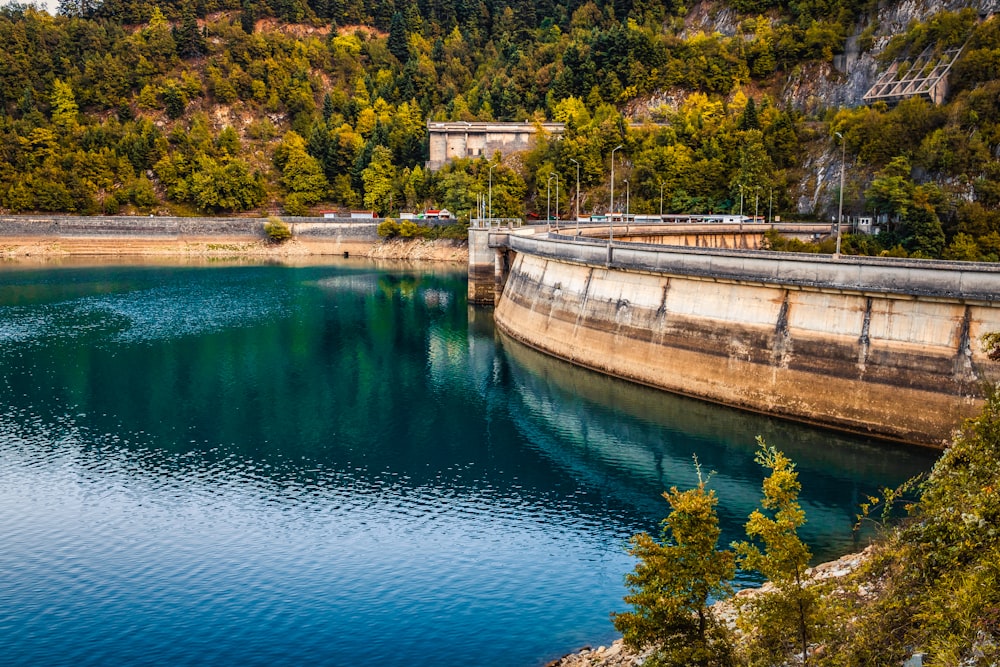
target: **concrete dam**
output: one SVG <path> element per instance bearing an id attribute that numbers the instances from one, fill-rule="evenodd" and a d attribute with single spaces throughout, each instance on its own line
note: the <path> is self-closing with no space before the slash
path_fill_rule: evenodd
<path id="1" fill-rule="evenodd" d="M 495 303 L 495 323 L 503 333 L 543 352 L 595 370 L 676 393 L 831 428 L 932 447 L 943 447 L 964 418 L 977 414 L 987 383 L 1000 379 L 1000 364 L 989 359 L 982 346 L 982 335 L 1000 329 L 1000 267 L 990 264 L 780 253 L 756 250 L 766 225 L 714 230 L 705 236 L 675 230 L 672 246 L 666 235 L 647 229 L 635 235 L 646 243 L 631 242 L 616 226 L 614 244 L 590 234 L 552 233 L 542 228 L 470 228 L 470 302 Z"/>

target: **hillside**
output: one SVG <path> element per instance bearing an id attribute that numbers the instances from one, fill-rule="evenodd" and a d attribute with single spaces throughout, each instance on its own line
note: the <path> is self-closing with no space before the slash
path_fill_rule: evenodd
<path id="1" fill-rule="evenodd" d="M 856 0 L 737 0 L 695 3 L 630 1 L 422 0 L 415 2 L 328 0 L 205 0 L 152 4 L 125 0 L 62 0 L 57 17 L 20 4 L 0 8 L 0 152 L 0 209 L 11 212 L 256 214 L 280 210 L 293 215 L 329 208 L 371 208 L 388 215 L 434 206 L 468 214 L 488 185 L 488 161 L 462 161 L 432 174 L 424 169 L 427 120 L 557 120 L 569 123 L 566 135 L 492 169 L 494 215 L 515 216 L 543 209 L 552 171 L 567 193 L 580 173 L 582 212 L 607 210 L 611 148 L 620 145 L 617 188 L 627 179 L 632 212 L 696 212 L 741 210 L 790 216 L 828 218 L 836 213 L 841 150 L 846 159 L 845 215 L 880 214 L 890 221 L 878 238 L 848 238 L 846 251 L 996 261 L 1000 255 L 1000 104 L 1000 25 L 988 0 L 975 7 L 907 1 L 876 6 Z M 875 77 L 895 60 L 907 67 L 926 47 L 933 54 L 965 46 L 949 75 L 950 91 L 943 106 L 912 98 L 894 106 L 859 104 Z"/>

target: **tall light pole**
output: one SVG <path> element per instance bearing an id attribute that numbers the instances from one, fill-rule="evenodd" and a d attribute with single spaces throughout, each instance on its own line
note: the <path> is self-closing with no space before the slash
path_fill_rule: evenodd
<path id="1" fill-rule="evenodd" d="M 743 192 L 744 188 L 743 184 L 738 184 L 740 191 L 740 198 L 739 221 L 739 229 L 742 230 L 743 226 Z"/>
<path id="2" fill-rule="evenodd" d="M 609 243 L 613 242 L 613 223 L 614 201 L 614 160 L 616 151 L 623 148 L 623 145 L 619 145 L 611 151 L 611 184 L 610 195 L 609 222 Z"/>
<path id="3" fill-rule="evenodd" d="M 629 204 L 630 181 L 626 178 L 624 181 L 626 185 L 626 204 L 625 211 L 624 220 L 626 227 L 626 235 L 628 232 L 628 226 Z"/>
<path id="4" fill-rule="evenodd" d="M 559 195 L 560 177 L 558 172 L 552 172 L 555 177 L 556 185 L 556 205 L 555 209 L 557 224 L 558 229 L 558 223 L 561 219 L 560 215 L 559 200 Z"/>
<path id="5" fill-rule="evenodd" d="M 773 223 L 772 209 L 773 199 L 773 187 L 769 189 L 769 207 L 768 222 L 769 224 Z"/>
<path id="6" fill-rule="evenodd" d="M 660 211 L 661 221 L 662 223 L 663 209 L 663 197 L 664 181 L 660 181 Z"/>
<path id="7" fill-rule="evenodd" d="M 758 208 L 759 198 L 759 185 L 755 189 L 755 208 L 754 223 L 757 223 Z"/>
<path id="8" fill-rule="evenodd" d="M 500 163 L 494 163 L 489 168 L 489 215 L 490 225 L 492 222 L 492 170 Z"/>
<path id="9" fill-rule="evenodd" d="M 840 138 L 842 145 L 842 157 L 840 173 L 840 183 L 839 204 L 837 224 L 836 247 L 834 257 L 839 259 L 841 248 L 841 233 L 843 210 L 844 173 L 845 163 L 846 142 L 841 132 L 835 132 L 835 135 Z"/>
<path id="10" fill-rule="evenodd" d="M 579 235 L 580 209 L 580 182 L 579 177 L 580 169 L 580 165 L 577 160 L 570 158 L 570 161 L 576 165 L 576 217 L 576 234 Z"/>
<path id="11" fill-rule="evenodd" d="M 546 217 L 547 227 L 551 226 L 551 181 L 553 173 L 551 171 L 547 178 L 547 219 Z"/>

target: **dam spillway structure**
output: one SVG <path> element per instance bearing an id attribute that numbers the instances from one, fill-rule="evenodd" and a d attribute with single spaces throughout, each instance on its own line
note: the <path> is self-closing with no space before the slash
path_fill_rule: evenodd
<path id="1" fill-rule="evenodd" d="M 495 302 L 495 323 L 504 334 L 551 355 L 608 374 L 674 392 L 776 416 L 890 440 L 943 448 L 963 419 L 978 412 L 987 383 L 1000 379 L 1000 364 L 989 359 L 981 344 L 984 334 L 1000 330 L 1000 267 L 990 264 L 782 253 L 754 250 L 753 236 L 730 247 L 623 242 L 585 236 L 551 233 L 542 228 L 470 231 L 470 301 Z M 716 228 L 714 239 L 727 238 Z M 750 228 L 744 234 L 763 234 Z"/>

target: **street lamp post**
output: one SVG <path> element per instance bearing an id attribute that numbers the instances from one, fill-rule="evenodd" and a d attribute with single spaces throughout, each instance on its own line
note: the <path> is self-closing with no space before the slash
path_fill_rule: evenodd
<path id="1" fill-rule="evenodd" d="M 754 223 L 757 223 L 758 208 L 759 198 L 759 186 L 755 188 L 755 208 Z"/>
<path id="2" fill-rule="evenodd" d="M 629 179 L 625 179 L 624 181 L 626 185 L 626 203 L 625 212 L 623 220 L 625 222 L 626 230 L 626 234 L 628 234 L 629 203 L 630 183 Z"/>
<path id="3" fill-rule="evenodd" d="M 549 176 L 545 181 L 545 227 L 547 228 L 552 225 L 552 175 L 550 171 Z"/>
<path id="4" fill-rule="evenodd" d="M 739 221 L 739 228 L 742 232 L 743 224 L 743 192 L 744 188 L 743 184 L 738 184 L 740 191 L 740 198 Z"/>
<path id="5" fill-rule="evenodd" d="M 846 142 L 843 136 L 839 131 L 834 134 L 841 139 L 842 147 L 842 157 L 840 173 L 840 182 L 839 203 L 837 224 L 836 247 L 834 257 L 839 259 L 841 250 L 841 231 L 843 215 L 843 204 L 844 176 L 846 149 Z"/>
<path id="6" fill-rule="evenodd" d="M 580 165 L 577 160 L 570 158 L 570 161 L 576 164 L 576 217 L 576 233 L 578 236 L 580 232 L 579 228 L 580 216 L 580 182 L 579 177 L 580 169 Z"/>
<path id="7" fill-rule="evenodd" d="M 660 185 L 660 211 L 661 221 L 662 223 L 663 209 L 663 191 L 665 182 L 661 180 Z"/>
<path id="8" fill-rule="evenodd" d="M 496 163 L 489 167 L 489 223 L 487 224 L 492 224 L 492 170 L 500 163 Z"/>
<path id="9" fill-rule="evenodd" d="M 610 195 L 609 222 L 609 244 L 613 242 L 613 223 L 614 201 L 614 155 L 616 151 L 623 148 L 623 145 L 619 145 L 613 149 L 611 153 L 611 184 Z"/>
<path id="10" fill-rule="evenodd" d="M 559 203 L 559 194 L 560 178 L 558 172 L 553 172 L 555 177 L 556 185 L 556 202 L 555 211 L 557 223 L 557 230 L 559 226 L 559 221 L 561 221 Z"/>
<path id="11" fill-rule="evenodd" d="M 773 199 L 773 188 L 769 188 L 769 205 L 768 224 L 773 223 L 772 209 Z"/>

